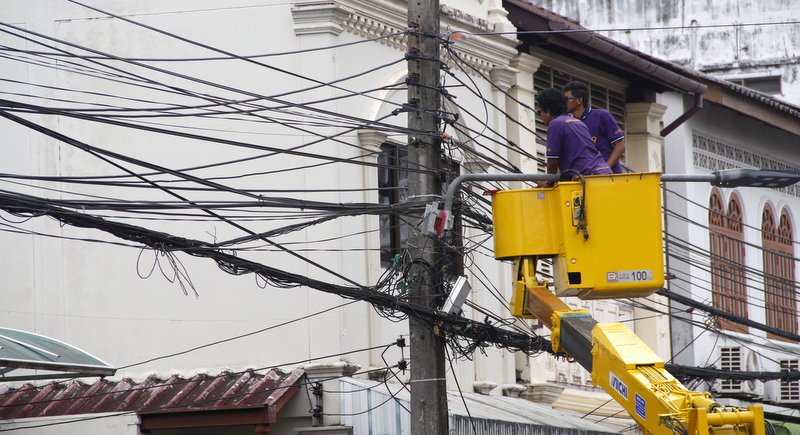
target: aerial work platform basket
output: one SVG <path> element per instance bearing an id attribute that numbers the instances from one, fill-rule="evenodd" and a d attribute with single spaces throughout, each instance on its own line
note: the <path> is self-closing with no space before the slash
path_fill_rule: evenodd
<path id="1" fill-rule="evenodd" d="M 559 182 L 553 187 L 498 191 L 493 194 L 493 217 L 495 257 L 499 259 L 515 259 L 524 257 L 553 258 L 555 267 L 554 282 L 557 296 L 577 296 L 583 299 L 601 299 L 646 296 L 663 287 L 664 271 L 660 180 L 660 173 L 634 173 L 588 176 L 582 180 Z"/>

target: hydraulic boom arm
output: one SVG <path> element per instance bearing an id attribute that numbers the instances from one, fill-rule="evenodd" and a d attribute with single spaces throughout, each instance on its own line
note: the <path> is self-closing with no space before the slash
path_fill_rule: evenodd
<path id="1" fill-rule="evenodd" d="M 586 310 L 573 310 L 547 289 L 546 283 L 537 283 L 534 276 L 536 257 L 523 257 L 514 262 L 517 273 L 517 288 L 524 291 L 515 293 L 524 295 L 524 300 L 511 301 L 529 317 L 536 317 L 552 330 L 551 339 L 554 350 L 565 352 L 591 373 L 592 383 L 602 388 L 626 409 L 645 434 L 684 435 L 765 435 L 765 423 L 762 406 L 751 406 L 745 409 L 722 406 L 714 401 L 708 393 L 690 391 L 664 369 L 664 361 L 622 323 L 597 323 Z"/>

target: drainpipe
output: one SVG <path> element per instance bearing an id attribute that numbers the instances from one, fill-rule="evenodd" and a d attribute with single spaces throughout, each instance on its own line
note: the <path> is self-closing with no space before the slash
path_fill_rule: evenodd
<path id="1" fill-rule="evenodd" d="M 703 105 L 703 97 L 704 91 L 702 92 L 695 93 L 695 101 L 693 106 L 686 112 L 676 119 L 671 123 L 663 129 L 661 131 L 659 136 L 664 137 L 670 133 L 700 110 L 702 109 Z"/>

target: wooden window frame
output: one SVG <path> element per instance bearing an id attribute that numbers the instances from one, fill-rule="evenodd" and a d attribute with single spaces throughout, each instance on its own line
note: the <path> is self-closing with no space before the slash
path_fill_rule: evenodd
<path id="1" fill-rule="evenodd" d="M 762 234 L 764 289 L 764 303 L 766 315 L 766 324 L 771 327 L 795 334 L 798 334 L 797 297 L 795 286 L 794 255 L 794 246 L 792 226 L 791 220 L 786 209 L 782 210 L 780 217 L 776 222 L 774 210 L 770 204 L 766 204 L 762 212 Z M 768 332 L 768 338 L 785 341 L 793 341 Z"/>
<path id="2" fill-rule="evenodd" d="M 721 192 L 714 188 L 709 201 L 709 227 L 713 305 L 731 314 L 742 317 L 747 319 L 747 296 L 745 262 L 746 261 L 743 228 L 743 214 L 741 206 L 741 201 L 736 194 L 732 194 L 726 210 Z M 724 319 L 718 319 L 719 327 L 726 330 L 742 332 L 747 332 L 748 327 L 744 325 Z"/>

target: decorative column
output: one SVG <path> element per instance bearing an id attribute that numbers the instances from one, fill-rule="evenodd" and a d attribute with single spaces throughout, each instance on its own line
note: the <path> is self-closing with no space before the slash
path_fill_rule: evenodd
<path id="1" fill-rule="evenodd" d="M 661 172 L 663 168 L 662 158 L 664 141 L 660 134 L 662 118 L 667 107 L 657 103 L 628 103 L 626 107 L 626 146 L 627 166 L 636 172 Z M 669 316 L 663 316 L 651 317 L 653 313 L 643 308 L 635 308 L 634 313 L 635 320 L 634 327 L 636 334 L 662 358 L 669 359 L 671 355 L 669 331 Z M 663 296 L 653 295 L 647 300 L 640 301 L 649 306 L 659 309 L 664 306 L 668 306 L 668 301 Z"/>
<path id="2" fill-rule="evenodd" d="M 638 172 L 662 171 L 663 166 L 662 159 L 663 139 L 659 133 L 661 129 L 661 121 L 667 107 L 657 103 L 627 103 L 626 108 L 626 124 L 627 128 L 626 135 L 626 158 L 627 166 Z"/>
<path id="3" fill-rule="evenodd" d="M 489 0 L 487 15 L 487 21 L 494 26 L 493 27 L 494 32 L 516 32 L 517 30 L 507 17 L 508 13 L 502 6 L 502 0 Z M 516 34 L 503 35 L 511 38 L 516 38 Z"/>
<path id="4" fill-rule="evenodd" d="M 502 143 L 506 142 L 507 138 L 507 129 L 508 123 L 505 115 L 507 99 L 505 95 L 509 91 L 516 77 L 517 70 L 509 66 L 498 66 L 493 68 L 489 71 L 489 75 L 492 82 L 492 103 L 497 106 L 500 110 L 490 110 L 494 115 L 491 120 L 495 129 L 498 133 L 497 140 Z M 509 151 L 503 146 L 499 144 L 492 144 L 497 154 L 510 156 L 515 153 Z"/>
<path id="5" fill-rule="evenodd" d="M 331 362 L 313 363 L 303 366 L 309 384 L 307 388 L 311 391 L 313 428 L 300 428 L 297 433 L 304 434 L 309 433 L 332 435 L 352 435 L 352 427 L 344 426 L 341 417 L 335 414 L 341 414 L 341 406 L 340 402 L 345 395 L 336 392 L 341 389 L 339 385 L 339 378 L 351 375 L 360 369 L 358 365 L 342 361 Z M 324 391 L 331 391 L 334 393 L 324 393 Z"/>
<path id="6" fill-rule="evenodd" d="M 360 129 L 357 133 L 359 146 L 364 150 L 362 161 L 368 165 L 363 168 L 364 179 L 363 184 L 365 188 L 362 198 L 363 203 L 374 203 L 378 201 L 378 195 L 376 191 L 371 189 L 378 186 L 378 168 L 374 167 L 378 160 L 378 156 L 382 149 L 382 145 L 389 141 L 388 132 L 369 129 Z M 366 214 L 362 216 L 363 227 L 369 230 L 363 235 L 364 245 L 370 253 L 380 252 L 380 223 L 379 216 Z M 369 319 L 368 328 L 369 347 L 378 346 L 384 342 L 382 331 L 384 327 L 384 319 L 377 314 L 374 309 L 369 309 L 366 315 Z M 367 282 L 377 282 L 380 275 L 383 271 L 379 254 L 371 254 L 366 256 Z M 381 365 L 381 349 L 369 350 L 369 359 L 370 369 L 374 365 Z"/>
<path id="7" fill-rule="evenodd" d="M 522 52 L 511 61 L 511 66 L 516 70 L 508 92 L 511 97 L 506 97 L 506 110 L 510 118 L 519 122 L 506 119 L 507 126 L 506 130 L 508 139 L 516 144 L 531 155 L 535 156 L 537 152 L 536 138 L 534 134 L 535 128 L 535 94 L 533 82 L 533 75 L 539 68 L 543 60 Z M 535 160 L 522 156 L 518 153 L 513 153 L 511 161 L 525 173 L 538 173 L 541 169 Z"/>

